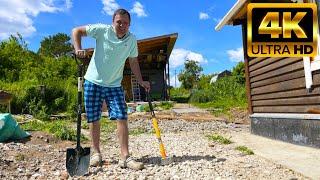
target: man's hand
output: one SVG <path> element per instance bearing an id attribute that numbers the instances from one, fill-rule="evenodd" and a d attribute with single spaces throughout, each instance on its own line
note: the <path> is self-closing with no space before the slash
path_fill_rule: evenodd
<path id="1" fill-rule="evenodd" d="M 85 58 L 86 56 L 86 51 L 84 50 L 76 50 L 75 52 L 77 57 L 80 58 Z"/>
<path id="2" fill-rule="evenodd" d="M 145 89 L 148 93 L 150 90 L 150 83 L 147 81 L 143 81 L 139 83 L 144 89 L 145 87 Z"/>

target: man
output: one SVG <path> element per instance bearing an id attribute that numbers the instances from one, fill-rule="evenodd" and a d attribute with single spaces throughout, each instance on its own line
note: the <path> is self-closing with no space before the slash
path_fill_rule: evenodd
<path id="1" fill-rule="evenodd" d="M 103 100 L 105 100 L 108 106 L 109 118 L 112 120 L 117 120 L 117 127 L 119 140 L 121 151 L 120 155 L 119 166 L 123 168 L 129 168 L 137 170 L 143 169 L 143 163 L 135 161 L 134 159 L 129 156 L 128 143 L 128 131 L 126 105 L 124 98 L 124 94 L 121 85 L 121 81 L 123 77 L 123 71 L 126 59 L 128 58 L 131 69 L 138 80 L 139 84 L 147 91 L 151 90 L 149 82 L 142 80 L 139 64 L 137 58 L 138 54 L 137 41 L 134 35 L 129 32 L 130 21 L 131 21 L 129 12 L 124 9 L 119 9 L 114 12 L 112 25 L 95 24 L 77 27 L 72 30 L 72 34 L 75 51 L 78 57 L 85 57 L 85 51 L 81 50 L 81 36 L 89 36 L 96 39 L 96 47 L 85 75 L 84 90 L 84 97 L 87 120 L 90 125 L 90 130 L 92 139 L 93 153 L 90 164 L 93 166 L 101 165 L 102 159 L 100 148 L 100 122 Z"/>

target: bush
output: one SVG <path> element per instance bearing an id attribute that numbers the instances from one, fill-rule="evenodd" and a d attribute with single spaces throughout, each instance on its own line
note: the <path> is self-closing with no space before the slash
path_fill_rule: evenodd
<path id="1" fill-rule="evenodd" d="M 232 107 L 246 107 L 247 103 L 245 86 L 242 84 L 238 83 L 236 77 L 231 76 L 229 77 L 225 77 L 220 79 L 211 85 L 208 89 L 202 90 L 196 90 L 192 93 L 190 98 L 190 102 L 200 107 L 208 108 L 209 107 L 220 108 L 224 110 L 228 110 Z"/>
<path id="2" fill-rule="evenodd" d="M 170 90 L 170 99 L 173 101 L 180 103 L 185 103 L 189 102 L 190 94 L 189 90 L 187 90 L 183 88 L 173 88 L 171 89 Z"/>

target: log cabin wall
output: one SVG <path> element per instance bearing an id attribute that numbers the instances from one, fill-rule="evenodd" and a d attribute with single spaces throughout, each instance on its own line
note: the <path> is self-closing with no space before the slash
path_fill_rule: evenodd
<path id="1" fill-rule="evenodd" d="M 302 58 L 295 57 L 293 58 L 253 58 L 249 60 L 249 75 L 248 75 L 250 84 L 252 112 L 255 113 L 308 113 L 308 110 L 315 108 L 320 108 L 320 70 L 313 72 L 313 90 L 308 94 L 305 84 L 304 67 Z"/>
<path id="2" fill-rule="evenodd" d="M 242 26 L 243 43 L 244 47 L 244 53 L 246 77 L 247 94 L 249 114 L 258 113 L 307 113 L 313 108 L 320 109 L 320 70 L 314 71 L 312 74 L 313 84 L 311 92 L 307 92 L 305 80 L 304 66 L 303 59 L 299 57 L 282 58 L 268 57 L 251 58 L 247 56 L 246 32 L 246 23 L 244 22 Z"/>

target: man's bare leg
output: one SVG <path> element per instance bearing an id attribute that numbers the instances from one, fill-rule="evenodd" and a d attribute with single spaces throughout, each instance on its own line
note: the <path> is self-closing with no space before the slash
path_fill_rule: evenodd
<path id="1" fill-rule="evenodd" d="M 100 153 L 100 121 L 96 121 L 92 123 L 90 123 L 90 127 L 91 139 L 94 152 L 99 153 Z"/>
<path id="2" fill-rule="evenodd" d="M 121 159 L 125 159 L 129 154 L 128 145 L 128 125 L 126 120 L 117 120 L 117 124 L 118 136 L 121 150 L 121 154 L 120 155 Z"/>

